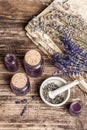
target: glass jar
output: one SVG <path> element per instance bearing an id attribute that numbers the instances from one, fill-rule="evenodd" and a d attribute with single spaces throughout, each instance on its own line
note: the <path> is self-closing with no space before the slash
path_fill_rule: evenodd
<path id="1" fill-rule="evenodd" d="M 42 58 L 39 52 L 35 50 L 31 50 L 27 52 L 24 58 L 24 66 L 27 74 L 32 77 L 40 77 L 42 75 L 43 69 L 43 65 L 44 63 Z"/>
<path id="2" fill-rule="evenodd" d="M 16 94 L 17 96 L 21 96 L 26 95 L 29 91 L 30 87 L 30 83 L 29 79 L 26 74 L 22 73 L 17 73 L 15 74 L 14 74 L 11 80 L 10 84 L 12 92 Z"/>
<path id="3" fill-rule="evenodd" d="M 11 55 L 9 52 L 7 55 L 6 53 L 5 60 L 5 64 L 8 70 L 12 72 L 13 72 L 17 71 L 18 67 L 18 60 L 15 55 L 11 53 Z"/>
<path id="4" fill-rule="evenodd" d="M 69 110 L 70 114 L 74 116 L 80 114 L 82 110 L 82 104 L 78 101 L 74 101 L 76 102 L 71 103 Z"/>

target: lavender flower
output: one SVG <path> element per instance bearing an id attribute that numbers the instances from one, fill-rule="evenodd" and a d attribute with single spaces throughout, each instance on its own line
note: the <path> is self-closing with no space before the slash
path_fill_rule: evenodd
<path id="1" fill-rule="evenodd" d="M 52 59 L 52 63 L 59 69 L 62 71 L 63 75 L 69 76 L 70 75 L 74 75 L 81 74 L 87 70 L 87 53 L 85 53 L 83 49 L 79 46 L 74 43 L 73 42 L 68 34 L 65 34 L 65 35 L 62 40 L 62 44 L 65 50 L 65 54 L 61 54 L 57 53 L 53 55 Z"/>

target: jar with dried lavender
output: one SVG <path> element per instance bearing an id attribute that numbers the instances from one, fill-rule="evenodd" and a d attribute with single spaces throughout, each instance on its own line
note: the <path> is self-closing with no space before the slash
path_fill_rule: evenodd
<path id="1" fill-rule="evenodd" d="M 24 58 L 24 66 L 27 74 L 32 77 L 40 77 L 42 75 L 43 69 L 43 62 L 44 64 L 43 59 L 41 55 L 38 51 L 34 50 L 31 50 L 27 52 Z"/>
<path id="2" fill-rule="evenodd" d="M 10 84 L 12 92 L 14 93 L 18 96 L 22 96 L 28 93 L 30 88 L 30 83 L 29 79 L 27 75 L 23 73 L 18 73 L 14 74 L 11 80 Z"/>

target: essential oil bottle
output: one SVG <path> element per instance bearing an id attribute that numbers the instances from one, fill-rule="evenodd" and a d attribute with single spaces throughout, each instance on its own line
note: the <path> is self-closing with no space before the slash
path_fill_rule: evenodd
<path id="1" fill-rule="evenodd" d="M 79 115 L 82 111 L 82 104 L 78 101 L 74 101 L 76 102 L 72 102 L 69 109 L 70 114 L 73 116 Z"/>
<path id="2" fill-rule="evenodd" d="M 5 58 L 4 61 L 5 59 L 5 64 L 6 66 L 9 71 L 14 72 L 18 70 L 18 61 L 17 57 L 13 54 L 11 53 L 7 53 L 9 54 L 6 54 Z"/>

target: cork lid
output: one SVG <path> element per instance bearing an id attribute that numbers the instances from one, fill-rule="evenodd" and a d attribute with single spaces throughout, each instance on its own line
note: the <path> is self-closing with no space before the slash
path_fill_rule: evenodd
<path id="1" fill-rule="evenodd" d="M 31 50 L 27 52 L 25 56 L 25 60 L 29 65 L 33 66 L 37 65 L 40 61 L 41 60 L 41 56 L 39 52 L 35 50 Z"/>
<path id="2" fill-rule="evenodd" d="M 20 89 L 26 86 L 27 80 L 27 78 L 25 74 L 23 73 L 17 73 L 15 74 L 14 74 L 11 80 L 12 84 L 16 87 Z"/>

